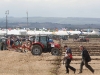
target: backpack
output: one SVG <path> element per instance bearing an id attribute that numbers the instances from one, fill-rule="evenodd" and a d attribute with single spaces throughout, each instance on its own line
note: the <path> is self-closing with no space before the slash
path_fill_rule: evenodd
<path id="1" fill-rule="evenodd" d="M 83 54 L 85 55 L 85 60 L 86 62 L 90 62 L 91 60 L 91 58 L 87 50 L 84 50 Z"/>

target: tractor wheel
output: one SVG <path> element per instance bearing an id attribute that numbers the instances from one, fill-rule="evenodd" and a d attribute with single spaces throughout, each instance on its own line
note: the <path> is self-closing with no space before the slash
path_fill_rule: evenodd
<path id="1" fill-rule="evenodd" d="M 37 45 L 33 45 L 31 52 L 33 55 L 41 55 L 42 54 L 42 50 L 41 46 Z"/>
<path id="2" fill-rule="evenodd" d="M 51 51 L 52 56 L 53 55 L 58 55 L 56 56 L 60 55 L 60 50 L 57 48 L 52 48 Z"/>

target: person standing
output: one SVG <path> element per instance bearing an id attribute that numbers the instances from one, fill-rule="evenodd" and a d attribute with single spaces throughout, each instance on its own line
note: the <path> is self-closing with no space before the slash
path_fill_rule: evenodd
<path id="1" fill-rule="evenodd" d="M 80 66 L 80 70 L 78 74 L 82 73 L 83 65 L 85 65 L 93 74 L 94 72 L 93 68 L 87 63 L 91 61 L 91 58 L 86 48 L 85 48 L 81 45 L 80 44 L 79 49 L 80 49 L 82 53 L 81 52 L 82 58 L 82 60 Z"/>
<path id="2" fill-rule="evenodd" d="M 67 47 L 69 46 L 64 46 L 65 51 L 66 49 L 65 55 L 63 61 L 63 65 L 65 60 L 66 73 L 69 73 L 69 68 L 73 71 L 74 71 L 75 74 L 76 70 L 74 67 L 70 66 L 70 65 L 72 58 L 72 53 L 71 48 Z"/>
<path id="3" fill-rule="evenodd" d="M 4 42 L 2 40 L 1 45 L 1 50 L 4 50 Z"/>

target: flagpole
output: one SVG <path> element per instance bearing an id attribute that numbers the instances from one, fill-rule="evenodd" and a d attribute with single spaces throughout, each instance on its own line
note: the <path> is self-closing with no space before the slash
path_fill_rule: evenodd
<path id="1" fill-rule="evenodd" d="M 27 16 L 27 27 L 28 25 L 28 11 L 26 12 Z"/>

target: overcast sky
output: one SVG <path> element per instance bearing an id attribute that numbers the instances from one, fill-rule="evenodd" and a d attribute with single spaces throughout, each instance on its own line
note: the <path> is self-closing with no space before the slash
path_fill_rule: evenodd
<path id="1" fill-rule="evenodd" d="M 100 18 L 100 0 L 0 0 L 0 17 L 5 17 L 5 11 L 8 10 L 9 10 L 9 16 L 18 17 L 26 17 L 26 11 L 28 11 L 29 17 L 81 17 L 96 18 Z"/>

